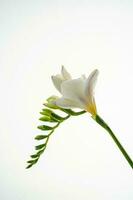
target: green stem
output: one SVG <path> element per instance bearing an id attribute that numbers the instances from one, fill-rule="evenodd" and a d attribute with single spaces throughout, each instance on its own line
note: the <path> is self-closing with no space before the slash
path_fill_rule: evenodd
<path id="1" fill-rule="evenodd" d="M 121 144 L 114 134 L 110 128 L 99 115 L 95 115 L 97 116 L 93 117 L 94 120 L 105 129 L 106 129 L 114 141 L 118 147 L 119 149 L 122 153 L 127 161 L 133 170 L 133 162 L 129 156 L 126 151 Z"/>
<path id="2" fill-rule="evenodd" d="M 84 110 L 77 112 L 74 111 L 70 109 L 65 109 L 61 108 L 59 109 L 66 113 L 72 116 L 76 116 L 86 113 L 86 111 Z"/>
<path id="3" fill-rule="evenodd" d="M 48 135 L 47 140 L 46 138 L 46 142 L 45 145 L 46 143 L 45 148 L 46 149 L 49 139 L 52 134 L 55 130 L 63 121 L 67 120 L 70 116 L 71 115 L 68 115 L 64 118 L 65 119 L 57 123 L 58 124 L 54 126 L 52 130 Z"/>

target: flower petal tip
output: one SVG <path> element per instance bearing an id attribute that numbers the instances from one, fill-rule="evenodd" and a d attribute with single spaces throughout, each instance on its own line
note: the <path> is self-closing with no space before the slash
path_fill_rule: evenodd
<path id="1" fill-rule="evenodd" d="M 61 67 L 61 71 L 63 71 L 65 68 L 63 64 Z"/>
<path id="2" fill-rule="evenodd" d="M 99 70 L 97 69 L 95 69 L 95 74 L 98 75 L 99 75 Z"/>
<path id="3" fill-rule="evenodd" d="M 56 78 L 55 77 L 53 74 L 51 77 L 52 81 Z"/>
<path id="4" fill-rule="evenodd" d="M 53 75 L 52 74 L 51 79 L 53 79 Z"/>
<path id="5" fill-rule="evenodd" d="M 98 74 L 99 72 L 98 68 L 97 70 L 96 68 L 93 72 L 94 74 Z"/>
<path id="6" fill-rule="evenodd" d="M 64 66 L 62 64 L 61 73 L 65 80 L 66 79 L 67 81 L 67 79 L 71 79 L 71 76 Z"/>

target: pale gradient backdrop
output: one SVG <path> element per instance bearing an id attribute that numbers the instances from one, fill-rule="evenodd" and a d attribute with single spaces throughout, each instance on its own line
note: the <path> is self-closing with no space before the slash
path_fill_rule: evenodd
<path id="1" fill-rule="evenodd" d="M 107 133 L 91 119 L 89 115 L 85 115 L 73 118 L 62 124 L 51 138 L 46 151 L 37 165 L 26 171 L 26 162 L 34 151 L 34 145 L 37 144 L 34 140 L 35 135 L 42 133 L 36 128 L 39 124 L 39 112 L 45 99 L 53 94 L 59 95 L 52 83 L 51 79 L 51 75 L 58 73 L 63 65 L 76 77 L 84 73 L 87 75 L 95 68 L 99 69 L 100 73 L 96 87 L 96 101 L 99 113 L 110 125 L 132 158 L 133 158 L 133 44 L 133 2 L 130 0 L 117 1 L 119 0 L 110 1 L 68 0 L 60 1 L 62 0 L 17 0 L 0 0 L 0 77 L 1 101 L 0 108 L 1 112 L 0 121 L 1 121 L 0 130 L 0 200 L 65 200 L 133 200 L 133 175 L 132 170 Z"/>

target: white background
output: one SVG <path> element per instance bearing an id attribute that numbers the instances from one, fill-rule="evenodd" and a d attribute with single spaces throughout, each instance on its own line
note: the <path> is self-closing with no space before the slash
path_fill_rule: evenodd
<path id="1" fill-rule="evenodd" d="M 100 73 L 95 93 L 97 106 L 99 114 L 106 120 L 114 131 L 129 154 L 133 159 L 133 150 L 132 146 L 133 136 L 133 46 L 133 2 L 130 0 L 115 1 L 63 0 L 41 0 L 35 1 L 26 0 L 20 1 L 0 0 L 0 87 L 1 91 L 0 120 L 0 186 L 0 199 L 3 200 L 45 200 L 79 200 L 83 199 L 102 200 L 133 200 L 133 176 L 131 168 L 107 133 L 91 119 L 88 114 L 70 119 L 61 126 L 50 139 L 47 150 L 41 158 L 37 165 L 26 171 L 26 162 L 34 151 L 34 147 L 36 143 L 34 140 L 35 135 L 43 133 L 36 128 L 39 124 L 38 118 L 40 117 L 39 112 L 42 108 L 42 104 L 46 98 L 54 94 L 59 95 L 52 83 L 50 76 L 59 73 L 62 63 L 75 78 L 85 73 L 87 75 L 95 68 L 99 69 Z"/>

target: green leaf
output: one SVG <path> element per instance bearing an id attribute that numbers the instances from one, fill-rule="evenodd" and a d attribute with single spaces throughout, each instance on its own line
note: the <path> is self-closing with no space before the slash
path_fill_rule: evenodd
<path id="1" fill-rule="evenodd" d="M 40 126 L 39 126 L 36 128 L 43 130 L 52 130 L 54 128 L 49 126 L 43 125 Z"/>
<path id="2" fill-rule="evenodd" d="M 41 140 L 44 139 L 48 137 L 48 135 L 38 135 L 34 138 L 37 140 Z"/>
<path id="3" fill-rule="evenodd" d="M 45 144 L 41 144 L 36 146 L 35 147 L 36 151 L 37 150 L 41 149 L 47 145 Z"/>

